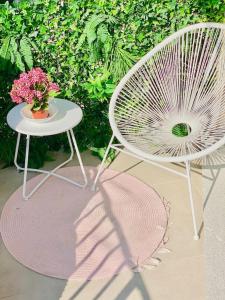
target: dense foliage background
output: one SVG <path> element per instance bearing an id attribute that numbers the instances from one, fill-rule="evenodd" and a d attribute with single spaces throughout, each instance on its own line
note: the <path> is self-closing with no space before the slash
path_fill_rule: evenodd
<path id="1" fill-rule="evenodd" d="M 60 86 L 62 91 L 60 96 L 80 104 L 85 114 L 82 123 L 75 129 L 81 151 L 88 148 L 98 153 L 102 153 L 102 149 L 107 145 L 111 134 L 107 115 L 109 99 L 118 81 L 137 59 L 145 54 L 164 38 L 173 32 L 189 24 L 208 21 L 224 22 L 225 2 L 220 0 L 83 0 L 35 0 L 0 4 L 0 146 L 0 159 L 7 164 L 12 164 L 16 139 L 15 134 L 7 125 L 6 120 L 7 113 L 13 106 L 8 93 L 14 80 L 22 70 L 28 69 L 34 66 L 39 66 L 49 73 Z M 63 135 L 46 138 L 32 138 L 31 164 L 40 167 L 45 159 L 48 159 L 47 150 L 58 150 L 62 144 L 67 151 L 67 144 Z M 23 151 L 21 151 L 20 159 L 23 159 Z"/>

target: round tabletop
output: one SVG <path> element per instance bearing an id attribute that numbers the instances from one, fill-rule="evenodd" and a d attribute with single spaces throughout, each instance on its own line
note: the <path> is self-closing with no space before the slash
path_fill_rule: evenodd
<path id="1" fill-rule="evenodd" d="M 57 114 L 49 122 L 41 123 L 30 121 L 24 118 L 21 113 L 22 108 L 27 104 L 21 103 L 10 110 L 7 116 L 7 122 L 10 127 L 14 130 L 20 133 L 28 135 L 37 136 L 45 136 L 57 134 L 62 133 L 71 129 L 80 123 L 82 119 L 83 114 L 81 108 L 76 104 L 68 100 L 55 98 L 50 102 L 57 106 L 58 110 Z"/>

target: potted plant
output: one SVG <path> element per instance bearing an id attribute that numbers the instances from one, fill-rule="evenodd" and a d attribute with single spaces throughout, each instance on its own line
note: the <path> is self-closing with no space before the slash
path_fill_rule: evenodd
<path id="1" fill-rule="evenodd" d="M 20 74 L 19 79 L 15 79 L 10 94 L 12 101 L 18 104 L 24 102 L 28 104 L 32 113 L 32 117 L 35 119 L 43 119 L 49 116 L 48 108 L 49 110 L 49 100 L 55 97 L 59 92 L 59 86 L 55 83 L 53 83 L 51 79 L 41 68 L 37 67 L 27 72 Z"/>

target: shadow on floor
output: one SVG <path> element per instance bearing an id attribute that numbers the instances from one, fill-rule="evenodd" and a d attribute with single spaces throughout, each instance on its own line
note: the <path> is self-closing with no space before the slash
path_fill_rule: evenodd
<path id="1" fill-rule="evenodd" d="M 113 253 L 119 249 L 121 249 L 124 257 L 124 261 L 116 266 L 117 272 L 120 272 L 124 266 L 128 264 L 128 258 L 132 257 L 131 253 L 130 253 L 128 244 L 126 243 L 126 239 L 120 225 L 117 221 L 112 212 L 110 205 L 110 197 L 105 190 L 102 184 L 98 187 L 100 191 L 103 196 L 104 201 L 100 203 L 104 208 L 105 215 L 103 219 L 91 228 L 89 232 L 85 237 L 85 239 L 93 233 L 102 223 L 105 219 L 109 219 L 111 224 L 115 225 L 112 231 L 111 229 L 105 237 L 104 235 L 104 240 L 106 239 L 113 233 L 117 235 L 119 241 L 124 241 L 118 243 L 118 245 L 111 249 L 109 251 L 102 259 L 102 261 L 96 266 L 94 271 L 88 276 L 91 281 L 92 278 L 104 264 L 107 260 Z M 151 300 L 151 299 L 143 281 L 140 273 L 133 273 L 131 279 L 121 288 L 119 294 L 113 299 L 118 300 L 127 299 L 131 294 L 135 290 L 139 292 L 140 296 L 139 300 Z M 104 284 L 96 294 L 93 293 L 92 299 L 95 300 L 104 299 L 104 294 L 110 286 L 117 278 L 117 276 L 113 276 L 107 280 Z M 90 281 L 85 281 L 76 290 L 70 297 L 65 299 L 71 300 L 75 299 L 81 294 L 90 283 Z M 139 162 L 131 167 L 118 174 L 118 175 L 129 170 L 135 166 L 141 162 Z M 98 241 L 95 247 L 90 251 L 89 255 L 93 254 L 92 253 L 98 245 Z M 89 257 L 88 255 L 83 261 L 82 259 L 82 264 L 85 264 Z M 86 215 L 79 219 L 79 223 L 88 216 Z M 90 215 L 93 211 L 93 208 L 89 213 Z M 82 239 L 79 244 L 84 241 Z M 79 268 L 80 264 L 76 266 Z M 101 243 L 101 239 L 99 242 Z"/>

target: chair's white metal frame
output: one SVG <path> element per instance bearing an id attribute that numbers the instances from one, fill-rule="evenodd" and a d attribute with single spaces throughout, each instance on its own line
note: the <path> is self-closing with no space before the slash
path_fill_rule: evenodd
<path id="1" fill-rule="evenodd" d="M 195 153 L 191 153 L 187 155 L 179 156 L 167 156 L 154 155 L 141 150 L 130 143 L 124 138 L 117 126 L 115 119 L 114 113 L 116 105 L 116 101 L 125 85 L 134 73 L 154 55 L 165 46 L 175 39 L 192 30 L 198 28 L 217 28 L 225 30 L 225 24 L 209 23 L 202 23 L 189 26 L 173 34 L 167 38 L 162 42 L 156 46 L 153 50 L 146 54 L 141 60 L 137 62 L 134 66 L 124 77 L 120 82 L 114 92 L 111 99 L 109 109 L 109 119 L 113 134 L 99 169 L 93 185 L 93 189 L 95 189 L 97 182 L 102 171 L 107 157 L 110 149 L 113 149 L 135 157 L 141 160 L 149 163 L 171 172 L 175 174 L 183 177 L 187 180 L 191 210 L 192 214 L 194 233 L 194 239 L 198 241 L 199 237 L 196 219 L 191 182 L 191 174 L 190 161 L 197 159 L 209 154 L 221 146 L 225 144 L 225 136 L 215 143 L 200 151 Z M 159 162 L 185 162 L 186 171 L 185 173 L 179 172 L 170 168 L 165 167 L 164 165 L 159 164 Z M 120 144 L 112 144 L 115 137 L 119 140 Z"/>
<path id="2" fill-rule="evenodd" d="M 30 143 L 30 135 L 26 135 L 26 146 L 25 159 L 25 163 L 24 167 L 19 166 L 17 160 L 20 142 L 21 137 L 21 133 L 18 133 L 16 146 L 14 159 L 14 163 L 18 171 L 24 171 L 23 185 L 23 189 L 22 191 L 24 200 L 28 200 L 38 189 L 50 176 L 54 176 L 66 181 L 67 182 L 79 187 L 84 188 L 87 186 L 87 177 L 84 168 L 83 164 L 77 144 L 72 128 L 71 130 L 66 131 L 71 152 L 71 153 L 68 159 L 50 171 L 39 169 L 28 168 L 29 153 Z M 75 151 L 76 152 L 81 170 L 83 175 L 84 183 L 79 183 L 59 174 L 56 173 L 57 170 L 65 165 L 73 159 L 74 155 Z M 43 173 L 47 175 L 28 193 L 27 192 L 27 177 L 28 171 L 33 172 Z"/>
<path id="3" fill-rule="evenodd" d="M 193 224 L 194 232 L 194 239 L 197 240 L 199 239 L 198 229 L 197 228 L 196 215 L 194 206 L 192 189 L 191 182 L 191 174 L 190 161 L 187 160 L 185 161 L 186 173 L 183 173 L 167 167 L 156 162 L 151 161 L 145 158 L 139 156 L 134 153 L 122 148 L 120 148 L 124 146 L 121 144 L 113 144 L 113 141 L 116 135 L 112 135 L 110 142 L 105 152 L 103 159 L 96 175 L 92 189 L 95 190 L 99 177 L 103 170 L 105 162 L 109 153 L 110 149 L 114 149 L 115 150 L 131 156 L 146 162 L 155 166 L 157 166 L 167 171 L 171 172 L 184 178 L 187 179 L 189 196 L 190 203 L 192 215 Z"/>

